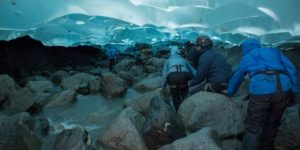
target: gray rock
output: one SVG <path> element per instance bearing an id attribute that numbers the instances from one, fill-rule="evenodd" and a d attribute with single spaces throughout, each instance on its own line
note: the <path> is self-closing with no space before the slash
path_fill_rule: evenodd
<path id="1" fill-rule="evenodd" d="M 223 140 L 221 143 L 222 147 L 222 150 L 241 150 L 241 145 L 242 145 L 241 141 L 240 141 L 236 139 L 225 139 L 227 140 Z"/>
<path id="2" fill-rule="evenodd" d="M 158 90 L 156 90 L 154 91 L 148 92 L 141 95 L 139 95 L 135 97 L 128 99 L 125 100 L 125 105 L 126 107 L 130 107 L 134 109 L 140 113 L 143 114 L 145 114 L 147 111 L 148 110 L 151 99 L 156 96 L 160 96 L 160 94 Z"/>
<path id="3" fill-rule="evenodd" d="M 53 95 L 50 99 L 49 103 L 48 104 L 47 103 L 45 107 L 55 107 L 68 105 L 74 102 L 75 100 L 76 102 L 76 92 L 72 90 L 65 90 L 63 91 L 62 91 Z"/>
<path id="4" fill-rule="evenodd" d="M 113 120 L 111 124 L 106 128 L 99 138 L 98 137 L 97 144 L 98 146 L 103 145 L 109 148 L 109 149 L 120 150 L 147 150 L 147 148 L 142 135 L 142 130 L 145 119 L 143 116 L 131 108 L 126 108 L 117 118 Z"/>
<path id="5" fill-rule="evenodd" d="M 131 67 L 135 65 L 135 60 L 133 59 L 123 59 L 121 62 L 117 63 L 114 67 L 117 72 L 122 71 L 126 71 L 130 70 Z"/>
<path id="6" fill-rule="evenodd" d="M 85 73 L 77 73 L 67 78 L 64 78 L 61 84 L 64 89 L 67 89 L 77 91 L 79 92 L 83 90 L 83 87 L 90 92 L 94 93 L 95 92 L 99 91 L 98 87 L 99 89 L 100 82 L 99 78 Z"/>
<path id="7" fill-rule="evenodd" d="M 178 110 L 178 114 L 181 118 L 184 125 L 188 131 L 192 132 L 196 131 L 201 128 L 206 127 L 211 127 L 217 131 L 221 138 L 224 138 L 237 135 L 241 133 L 244 129 L 243 119 L 241 115 L 241 111 L 237 105 L 225 96 L 220 94 L 208 92 L 202 92 L 202 91 L 193 95 L 185 100 L 181 105 Z"/>
<path id="8" fill-rule="evenodd" d="M 52 78 L 50 78 L 53 83 L 60 84 L 63 79 L 70 76 L 69 75 L 66 71 L 65 71 L 61 70 L 56 72 L 50 77 Z"/>
<path id="9" fill-rule="evenodd" d="M 19 89 L 20 89 L 19 85 L 17 85 L 17 84 L 14 80 L 13 78 L 6 74 L 2 74 L 4 75 L 0 75 L 0 93 L 3 93 L 1 94 L 6 96 L 17 91 Z"/>
<path id="10" fill-rule="evenodd" d="M 143 80 L 136 85 L 134 87 L 135 90 L 142 93 L 152 91 L 160 87 L 161 87 L 162 83 L 161 84 L 162 80 L 162 77 L 151 77 L 147 78 Z"/>
<path id="11" fill-rule="evenodd" d="M 88 132 L 84 129 L 80 128 L 76 128 L 72 129 L 69 129 L 65 130 L 58 135 L 55 140 L 54 145 L 54 149 L 57 150 L 78 150 L 89 149 L 87 148 L 91 146 L 91 137 Z"/>
<path id="12" fill-rule="evenodd" d="M 101 74 L 101 79 L 100 90 L 101 92 L 104 96 L 112 98 L 124 96 L 125 95 L 127 91 L 127 87 L 125 81 L 116 75 L 112 73 L 108 72 Z"/>
<path id="13" fill-rule="evenodd" d="M 127 85 L 133 85 L 131 84 L 135 81 L 135 77 L 129 73 L 125 71 L 121 71 L 117 73 L 118 76 L 122 78 L 122 79 L 126 81 Z"/>
<path id="14" fill-rule="evenodd" d="M 34 93 L 51 93 L 54 89 L 54 87 L 51 81 L 44 80 L 42 81 L 30 81 L 26 84 L 26 88 L 27 87 Z"/>
<path id="15" fill-rule="evenodd" d="M 278 131 L 277 136 L 275 139 L 275 142 L 279 145 L 285 149 L 291 150 L 295 150 L 300 148 L 300 117 L 298 116 L 298 112 L 296 106 L 294 106 L 287 109 L 286 112 L 283 117 L 283 121 L 282 121 Z"/>
<path id="16" fill-rule="evenodd" d="M 164 64 L 166 60 L 167 59 L 162 58 L 153 57 L 149 58 L 147 62 L 149 63 L 147 64 L 153 66 L 159 70 L 162 70 Z"/>
<path id="17" fill-rule="evenodd" d="M 4 109 L 3 112 L 11 114 L 14 114 L 22 112 L 27 110 L 32 106 L 33 106 L 36 101 L 36 98 L 34 94 L 26 87 L 23 88 L 13 93 L 9 96 L 8 101 L 3 104 L 4 105 Z"/>
<path id="18" fill-rule="evenodd" d="M 160 150 L 203 150 L 221 150 L 221 147 L 217 144 L 219 143 L 219 139 L 217 134 L 216 131 L 215 131 L 210 128 L 204 128 L 200 130 L 183 138 L 177 140 L 170 144 L 164 146 L 159 149 Z"/>
<path id="19" fill-rule="evenodd" d="M 20 125 L 12 119 L 0 113 L 0 127 L 1 125 L 0 132 L 0 149 L 3 150 L 29 150 L 40 150 L 42 145 L 41 140 L 26 128 L 21 125 Z"/>

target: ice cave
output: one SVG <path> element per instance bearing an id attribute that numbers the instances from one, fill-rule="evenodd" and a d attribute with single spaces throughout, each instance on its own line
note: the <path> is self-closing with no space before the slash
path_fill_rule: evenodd
<path id="1" fill-rule="evenodd" d="M 300 97 L 299 93 L 300 61 L 300 0 L 120 0 L 0 0 L 0 150 L 77 150 L 81 149 L 96 150 L 258 150 L 266 149 L 285 150 L 300 150 Z"/>

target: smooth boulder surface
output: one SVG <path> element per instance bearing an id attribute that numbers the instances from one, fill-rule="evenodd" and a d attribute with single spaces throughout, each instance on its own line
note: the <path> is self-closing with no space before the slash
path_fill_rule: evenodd
<path id="1" fill-rule="evenodd" d="M 241 111 L 239 107 L 231 100 L 227 97 L 223 95 L 215 93 L 201 91 L 187 98 L 180 106 L 178 111 L 178 115 L 180 116 L 183 123 L 186 129 L 190 132 L 194 132 L 204 127 L 211 127 L 217 131 L 221 138 L 231 137 L 240 134 L 244 130 L 244 126 L 243 119 L 241 115 Z"/>

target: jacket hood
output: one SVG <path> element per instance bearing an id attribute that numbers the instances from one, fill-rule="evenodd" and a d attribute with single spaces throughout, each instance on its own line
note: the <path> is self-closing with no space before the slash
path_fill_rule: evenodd
<path id="1" fill-rule="evenodd" d="M 176 57 L 180 56 L 181 53 L 178 47 L 176 46 L 171 46 L 170 48 L 170 52 L 172 57 Z"/>
<path id="2" fill-rule="evenodd" d="M 244 41 L 242 45 L 243 55 L 247 54 L 250 50 L 258 48 L 261 48 L 261 45 L 258 40 L 254 39 L 248 39 Z"/>

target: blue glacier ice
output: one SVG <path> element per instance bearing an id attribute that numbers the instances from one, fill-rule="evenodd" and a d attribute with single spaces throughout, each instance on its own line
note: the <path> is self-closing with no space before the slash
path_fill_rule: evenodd
<path id="1" fill-rule="evenodd" d="M 300 34 L 300 12 L 298 8 L 300 5 L 300 0 L 290 0 L 286 1 L 278 0 L 188 0 L 112 0 L 108 1 L 102 0 L 91 0 L 87 1 L 73 0 L 66 0 L 62 1 L 58 0 L 47 1 L 33 0 L 4 0 L 0 2 L 0 40 L 10 40 L 21 36 L 28 35 L 43 42 L 46 45 L 72 46 L 81 45 L 103 45 L 111 43 L 122 45 L 131 45 L 137 42 L 155 43 L 161 41 L 166 41 L 180 38 L 193 41 L 200 34 L 206 34 L 220 41 L 234 45 L 239 45 L 246 37 L 257 37 L 266 45 L 276 44 Z"/>

